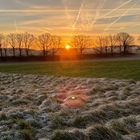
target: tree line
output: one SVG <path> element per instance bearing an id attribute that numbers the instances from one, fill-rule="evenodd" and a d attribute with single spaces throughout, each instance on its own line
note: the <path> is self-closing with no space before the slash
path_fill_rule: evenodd
<path id="1" fill-rule="evenodd" d="M 47 56 L 48 49 L 49 50 L 51 50 L 53 55 L 54 55 L 57 49 L 60 48 L 61 42 L 61 37 L 59 36 L 54 36 L 48 33 L 42 34 L 36 37 L 36 36 L 30 33 L 26 32 L 27 33 L 11 33 L 7 35 L 0 34 L 0 57 L 7 56 L 7 52 L 10 47 L 12 50 L 12 55 L 15 57 L 17 54 L 16 55 L 16 50 L 18 50 L 19 54 L 18 52 L 18 56 L 22 56 L 23 54 L 23 50 L 25 50 L 26 54 L 26 56 L 29 56 L 29 53 L 31 49 L 35 49 L 35 45 L 39 50 L 42 50 L 42 54 L 43 56 Z"/>
<path id="2" fill-rule="evenodd" d="M 62 37 L 60 36 L 52 35 L 48 33 L 46 33 L 36 36 L 33 34 L 26 32 L 24 33 L 11 33 L 7 35 L 0 34 L 0 57 L 7 57 L 8 55 L 7 50 L 8 52 L 8 48 L 11 48 L 12 52 L 12 56 L 23 56 L 23 49 L 25 52 L 26 56 L 29 56 L 30 54 L 30 50 L 36 46 L 38 49 L 42 51 L 42 56 L 47 56 L 49 51 L 53 57 L 56 53 L 57 53 L 59 49 L 64 47 L 62 41 Z M 135 38 L 129 34 L 127 33 L 122 33 L 124 32 L 113 35 L 102 36 L 100 35 L 95 37 L 91 36 L 81 35 L 77 35 L 73 36 L 72 41 L 71 39 L 70 46 L 71 44 L 72 48 L 76 48 L 77 52 L 81 55 L 83 54 L 85 49 L 89 48 L 94 50 L 95 53 L 101 55 L 105 54 L 109 54 L 113 55 L 115 53 L 124 54 L 124 55 L 128 53 L 130 51 L 130 47 L 134 44 Z M 17 55 L 16 50 L 18 50 L 18 54 Z"/>

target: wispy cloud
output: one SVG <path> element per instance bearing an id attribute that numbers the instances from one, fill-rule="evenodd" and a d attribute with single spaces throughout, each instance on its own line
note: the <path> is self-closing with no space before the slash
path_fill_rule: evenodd
<path id="1" fill-rule="evenodd" d="M 15 30 L 22 31 L 45 32 L 49 31 L 53 33 L 64 34 L 70 34 L 74 31 L 75 32 L 79 32 L 92 34 L 97 33 L 103 33 L 104 31 L 113 33 L 123 30 L 134 33 L 140 33 L 140 27 L 139 29 L 140 23 L 140 0 L 116 0 L 118 1 L 110 0 L 94 0 L 94 2 L 91 0 L 23 0 L 1 0 L 0 5 L 0 31 L 10 32 Z M 129 8 L 136 3 L 137 3 L 134 8 Z M 132 26 L 134 28 L 128 28 Z M 16 27 L 14 26 L 16 22 Z"/>

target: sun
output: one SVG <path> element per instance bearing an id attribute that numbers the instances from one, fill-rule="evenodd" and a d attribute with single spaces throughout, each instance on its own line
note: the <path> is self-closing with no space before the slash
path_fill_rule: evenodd
<path id="1" fill-rule="evenodd" d="M 71 46 L 67 44 L 65 47 L 65 49 L 69 50 L 71 47 Z"/>

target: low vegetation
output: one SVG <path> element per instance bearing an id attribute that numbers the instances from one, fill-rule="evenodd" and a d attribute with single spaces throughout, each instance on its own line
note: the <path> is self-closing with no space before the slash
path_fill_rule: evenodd
<path id="1" fill-rule="evenodd" d="M 10 64 L 6 65 L 4 64 L 0 64 L 0 72 L 20 73 L 29 74 L 44 74 L 58 76 L 62 76 L 81 77 L 96 77 L 100 78 L 103 77 L 110 78 L 125 79 L 129 79 L 140 80 L 140 61 L 138 60 L 130 61 L 126 60 L 128 61 L 82 61 L 62 62 L 54 62 L 40 63 L 36 63 Z M 126 91 L 127 93 L 127 88 Z"/>
<path id="2" fill-rule="evenodd" d="M 121 80 L 101 78 L 81 78 L 59 77 L 43 75 L 33 75 L 2 73 L 0 73 L 0 140 L 43 140 L 65 140 L 139 140 L 140 136 L 139 129 L 140 131 L 140 104 L 139 100 L 140 92 L 140 82 L 132 80 Z M 89 98 L 80 107 L 76 107 L 72 108 L 63 103 L 67 98 L 74 93 L 78 95 L 83 94 L 87 94 Z M 58 95 L 63 99 L 61 102 L 57 99 Z M 67 95 L 66 97 L 61 95 L 65 95 L 66 93 Z M 78 99 L 81 96 L 77 96 Z M 23 100 L 25 102 L 20 102 Z"/>

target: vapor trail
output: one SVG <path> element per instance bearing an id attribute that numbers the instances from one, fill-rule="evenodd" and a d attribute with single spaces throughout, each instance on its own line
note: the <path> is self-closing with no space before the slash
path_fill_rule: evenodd
<path id="1" fill-rule="evenodd" d="M 127 9 L 124 13 L 121 14 L 123 15 L 121 15 L 114 21 L 103 31 L 106 31 L 110 29 L 110 27 L 111 27 L 116 23 L 123 17 L 127 14 L 128 11 L 136 5 L 136 3 L 132 5 L 131 8 Z"/>
<path id="2" fill-rule="evenodd" d="M 83 0 L 79 9 L 78 14 L 75 21 L 74 20 L 74 25 L 73 23 L 72 28 L 76 28 L 75 27 L 80 17 L 82 10 L 82 9 L 84 5 L 85 0 Z"/>
<path id="3" fill-rule="evenodd" d="M 134 0 L 129 0 L 125 2 L 121 4 L 121 5 L 114 9 L 105 14 L 103 17 L 99 17 L 102 18 L 104 18 L 112 13 L 116 11 L 122 7 L 128 4 Z"/>
<path id="4" fill-rule="evenodd" d="M 103 7 L 106 1 L 107 0 L 104 0 L 102 4 L 101 2 L 96 10 L 95 16 L 94 19 L 91 24 L 92 26 L 93 28 L 93 26 L 96 22 L 99 16 L 101 8 Z"/>
<path id="5" fill-rule="evenodd" d="M 67 0 L 62 0 L 63 6 L 64 4 L 65 12 L 65 13 L 68 19 L 70 19 L 70 14 L 69 16 L 68 8 L 66 4 Z"/>

